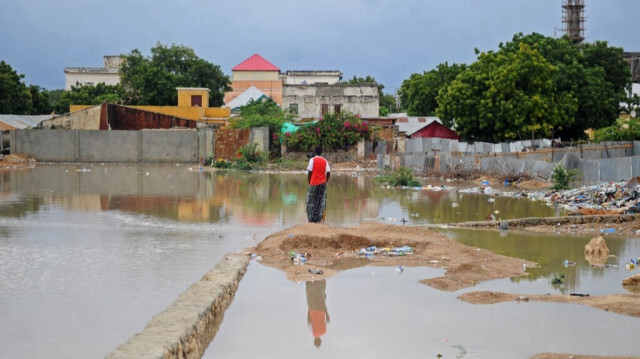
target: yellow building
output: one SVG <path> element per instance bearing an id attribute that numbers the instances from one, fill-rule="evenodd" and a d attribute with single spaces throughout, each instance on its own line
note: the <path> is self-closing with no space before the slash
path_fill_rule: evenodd
<path id="1" fill-rule="evenodd" d="M 209 107 L 210 90 L 206 88 L 177 88 L 178 94 L 178 106 L 126 106 L 133 108 L 197 121 L 224 126 L 228 125 L 228 120 L 230 116 L 230 108 Z M 71 105 L 70 112 L 75 112 L 94 106 L 96 105 Z"/>

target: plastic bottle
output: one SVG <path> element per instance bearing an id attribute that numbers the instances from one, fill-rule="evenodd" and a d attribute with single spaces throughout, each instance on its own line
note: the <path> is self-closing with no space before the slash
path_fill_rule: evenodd
<path id="1" fill-rule="evenodd" d="M 631 271 L 631 270 L 635 269 L 635 264 L 631 263 L 627 263 L 625 267 L 627 271 Z"/>

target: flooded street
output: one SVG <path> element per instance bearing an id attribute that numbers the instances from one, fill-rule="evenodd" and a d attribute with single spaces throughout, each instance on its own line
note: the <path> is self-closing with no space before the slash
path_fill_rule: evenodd
<path id="1" fill-rule="evenodd" d="M 57 358 L 101 358 L 143 328 L 153 315 L 167 307 L 177 296 L 216 264 L 225 253 L 253 246 L 269 234 L 306 221 L 304 200 L 307 187 L 305 174 L 257 174 L 190 171 L 187 166 L 43 165 L 33 169 L 0 173 L 0 343 L 4 357 Z M 252 262 L 217 335 L 204 356 L 210 358 L 340 357 L 347 353 L 354 358 L 418 357 L 473 358 L 525 357 L 545 351 L 597 354 L 633 355 L 639 352 L 636 319 L 581 306 L 550 303 L 507 303 L 491 305 L 472 305 L 456 299 L 462 292 L 492 290 L 519 293 L 625 293 L 620 281 L 630 274 L 622 267 L 631 256 L 640 256 L 640 240 L 608 237 L 606 243 L 614 256 L 608 263 L 622 266 L 593 269 L 584 259 L 583 250 L 590 237 L 576 237 L 471 231 L 445 231 L 464 244 L 538 262 L 542 267 L 528 269 L 529 277 L 497 280 L 448 294 L 419 283 L 421 279 L 439 276 L 443 271 L 427 268 L 408 268 L 400 275 L 391 267 L 364 267 L 346 271 L 320 285 L 289 282 L 282 272 Z M 497 210 L 501 219 L 553 215 L 554 210 L 543 203 L 521 199 L 496 197 L 494 203 L 481 195 L 452 192 L 386 189 L 375 185 L 370 178 L 335 173 L 330 180 L 326 224 L 343 227 L 373 220 L 400 225 L 403 218 L 411 225 L 481 220 Z M 563 286 L 551 285 L 551 277 L 562 274 L 567 278 Z M 323 327 L 317 327 L 318 314 L 327 317 Z M 563 267 L 565 258 L 576 262 L 575 267 Z M 319 345 L 312 334 L 324 330 Z"/>

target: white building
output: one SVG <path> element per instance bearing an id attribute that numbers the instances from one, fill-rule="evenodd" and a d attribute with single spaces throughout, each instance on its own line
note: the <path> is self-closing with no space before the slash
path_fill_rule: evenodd
<path id="1" fill-rule="evenodd" d="M 318 83 L 335 84 L 341 81 L 343 74 L 337 70 L 300 70 L 296 71 L 287 71 L 284 80 L 286 85 L 302 85 L 309 84 L 309 85 Z"/>
<path id="2" fill-rule="evenodd" d="M 107 85 L 116 85 L 120 83 L 120 79 L 119 70 L 121 62 L 121 56 L 104 56 L 104 67 L 94 68 L 96 67 L 68 67 L 64 68 L 65 78 L 65 90 L 71 90 L 71 87 L 77 84 L 84 85 L 96 85 L 99 83 L 104 83 Z"/>
<path id="3" fill-rule="evenodd" d="M 379 114 L 379 97 L 378 88 L 375 83 L 346 84 L 342 83 L 332 84 L 320 83 L 309 85 L 285 85 L 283 88 L 283 108 L 297 114 L 299 119 L 321 118 L 327 113 L 338 113 L 346 111 L 366 117 L 377 117 Z"/>

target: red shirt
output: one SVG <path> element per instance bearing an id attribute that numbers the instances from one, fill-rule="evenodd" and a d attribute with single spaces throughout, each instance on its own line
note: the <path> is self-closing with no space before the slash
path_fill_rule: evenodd
<path id="1" fill-rule="evenodd" d="M 310 159 L 309 164 L 306 170 L 312 173 L 311 174 L 310 185 L 318 185 L 326 183 L 326 173 L 330 172 L 329 164 L 327 160 L 321 156 L 316 156 Z"/>

